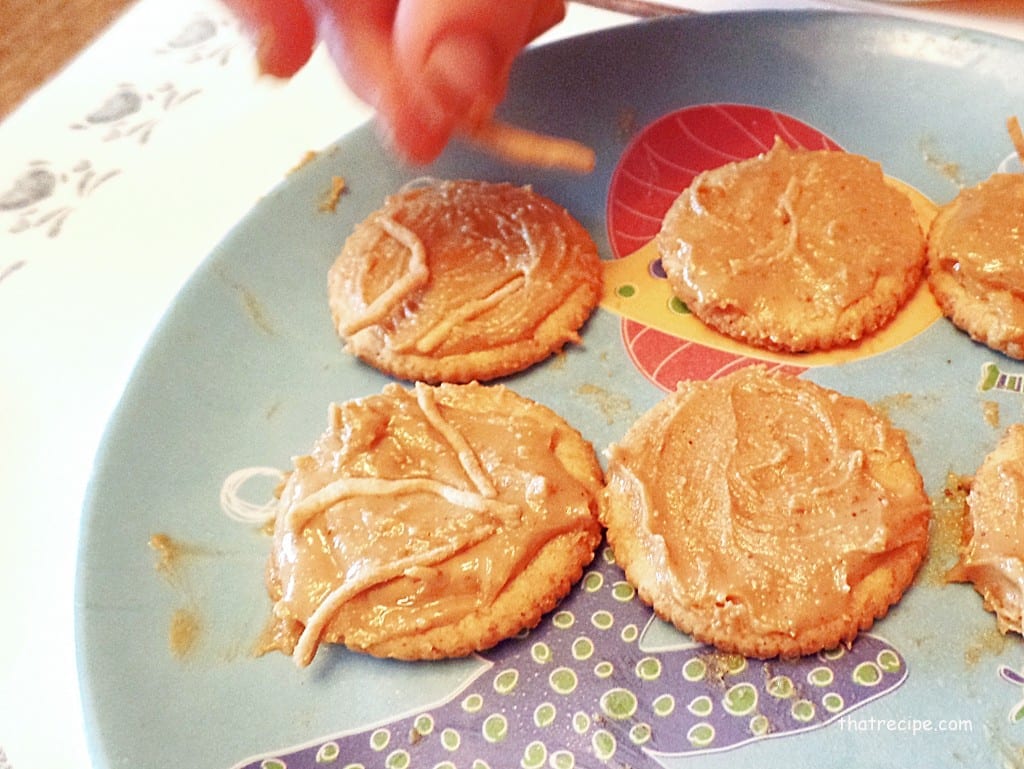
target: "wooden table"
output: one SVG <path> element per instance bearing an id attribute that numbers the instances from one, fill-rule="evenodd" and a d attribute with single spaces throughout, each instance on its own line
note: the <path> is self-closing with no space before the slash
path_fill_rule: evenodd
<path id="1" fill-rule="evenodd" d="M 0 121 L 26 97 L 66 64 L 113 21 L 134 0 L 0 0 Z"/>

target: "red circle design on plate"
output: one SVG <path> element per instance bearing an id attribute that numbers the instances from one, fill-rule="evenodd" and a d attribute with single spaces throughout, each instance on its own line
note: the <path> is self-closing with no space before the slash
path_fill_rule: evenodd
<path id="1" fill-rule="evenodd" d="M 614 258 L 625 257 L 651 241 L 657 234 L 666 211 L 697 174 L 730 162 L 751 158 L 769 150 L 777 137 L 794 148 L 839 150 L 840 146 L 822 132 L 789 115 L 762 107 L 739 104 L 707 104 L 683 108 L 667 114 L 644 127 L 624 151 L 612 175 L 607 199 L 606 218 L 610 243 Z M 672 390 L 680 380 L 712 379 L 748 365 L 765 363 L 763 359 L 717 350 L 667 334 L 631 320 L 622 319 L 622 338 L 630 359 L 647 378 L 662 389 Z M 778 368 L 797 374 L 806 369 L 797 365 L 773 364 Z"/>

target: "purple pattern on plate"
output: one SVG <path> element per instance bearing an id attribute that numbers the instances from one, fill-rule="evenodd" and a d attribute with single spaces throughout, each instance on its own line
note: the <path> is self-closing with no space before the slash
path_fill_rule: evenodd
<path id="1" fill-rule="evenodd" d="M 625 580 L 608 549 L 603 550 L 572 594 L 534 630 L 511 639 L 478 656 L 487 663 L 477 676 L 434 706 L 382 725 L 340 733 L 331 739 L 237 764 L 246 769 L 307 769 L 332 765 L 343 767 L 434 768 L 519 766 L 526 767 L 660 767 L 659 757 L 699 753 L 736 747 L 752 741 L 817 728 L 898 687 L 908 675 L 904 658 L 881 638 L 863 633 L 850 648 L 789 661 L 761 661 L 725 654 L 661 627 L 661 635 L 676 642 L 653 648 L 650 629 L 659 623 Z"/>

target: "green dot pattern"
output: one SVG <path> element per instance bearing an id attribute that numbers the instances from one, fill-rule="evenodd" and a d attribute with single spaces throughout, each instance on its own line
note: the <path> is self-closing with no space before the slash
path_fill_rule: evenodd
<path id="1" fill-rule="evenodd" d="M 519 676 L 519 671 L 514 669 L 509 669 L 501 672 L 495 677 L 493 685 L 494 689 L 498 694 L 507 695 L 514 691 L 518 682 Z"/>
<path id="2" fill-rule="evenodd" d="M 471 694 L 462 701 L 462 709 L 467 713 L 475 713 L 480 711 L 483 706 L 483 697 L 478 694 Z"/>
<path id="3" fill-rule="evenodd" d="M 685 663 L 682 670 L 682 675 L 685 680 L 691 682 L 696 682 L 704 680 L 707 670 L 707 666 L 704 661 L 698 658 L 693 658 Z"/>
<path id="4" fill-rule="evenodd" d="M 574 659 L 580 661 L 584 661 L 589 659 L 593 656 L 595 649 L 594 643 L 587 637 L 581 636 L 574 641 L 571 648 L 571 652 Z"/>
<path id="5" fill-rule="evenodd" d="M 767 717 L 762 714 L 757 714 L 750 719 L 748 725 L 750 733 L 755 736 L 763 736 L 768 734 L 771 730 L 770 722 Z"/>
<path id="6" fill-rule="evenodd" d="M 631 623 L 624 626 L 620 634 L 620 637 L 625 644 L 634 644 L 640 637 L 640 630 L 636 624 Z"/>
<path id="7" fill-rule="evenodd" d="M 415 720 L 413 728 L 416 733 L 422 736 L 430 735 L 434 730 L 434 720 L 432 716 L 428 714 L 423 714 L 418 717 Z"/>
<path id="8" fill-rule="evenodd" d="M 890 650 L 886 649 L 879 652 L 876 658 L 876 662 L 881 670 L 887 673 L 896 673 L 900 671 L 902 666 L 898 655 Z"/>
<path id="9" fill-rule="evenodd" d="M 710 697 L 706 695 L 701 695 L 691 700 L 687 707 L 688 711 L 696 716 L 703 717 L 710 715 L 714 708 L 713 703 Z"/>
<path id="10" fill-rule="evenodd" d="M 552 618 L 552 624 L 559 629 L 567 629 L 572 627 L 575 622 L 575 617 L 571 612 L 563 611 L 558 611 Z"/>
<path id="11" fill-rule="evenodd" d="M 552 769 L 575 769 L 576 763 L 574 754 L 567 750 L 559 750 L 551 754 L 550 765 Z"/>
<path id="12" fill-rule="evenodd" d="M 585 734 L 591 729 L 592 719 L 588 714 L 582 711 L 574 713 L 572 723 L 574 731 L 578 734 Z"/>
<path id="13" fill-rule="evenodd" d="M 743 716 L 752 713 L 758 704 L 758 691 L 752 684 L 744 682 L 730 687 L 723 698 L 722 705 L 726 712 L 735 716 Z"/>
<path id="14" fill-rule="evenodd" d="M 843 697 L 839 693 L 833 692 L 828 692 L 822 699 L 822 703 L 825 709 L 830 713 L 838 713 L 844 708 L 845 704 Z"/>
<path id="15" fill-rule="evenodd" d="M 687 315 L 691 314 L 689 307 L 680 298 L 672 296 L 668 303 L 668 308 L 672 313 L 680 315 Z"/>
<path id="16" fill-rule="evenodd" d="M 819 666 L 810 671 L 807 677 L 808 683 L 814 686 L 821 687 L 826 687 L 831 685 L 834 680 L 834 673 L 830 668 L 823 666 Z"/>
<path id="17" fill-rule="evenodd" d="M 612 597 L 617 601 L 621 603 L 626 603 L 634 600 L 636 593 L 635 588 L 627 582 L 619 582 L 614 583 L 612 590 Z"/>
<path id="18" fill-rule="evenodd" d="M 859 663 L 853 670 L 852 677 L 854 683 L 863 686 L 874 686 L 880 683 L 882 679 L 882 668 L 874 662 L 870 661 Z"/>
<path id="19" fill-rule="evenodd" d="M 582 589 L 587 592 L 592 593 L 599 591 L 604 585 L 604 579 L 603 575 L 597 572 L 590 572 L 582 579 Z"/>
<path id="20" fill-rule="evenodd" d="M 549 685 L 552 691 L 563 696 L 571 694 L 576 688 L 578 684 L 578 678 L 576 673 L 573 669 L 566 667 L 560 667 L 553 671 L 549 677 Z"/>
<path id="21" fill-rule="evenodd" d="M 647 681 L 653 681 L 657 680 L 661 677 L 662 667 L 661 661 L 654 657 L 645 657 L 636 664 L 635 673 L 638 678 Z"/>
<path id="22" fill-rule="evenodd" d="M 810 722 L 815 716 L 815 707 L 813 702 L 805 699 L 799 699 L 793 703 L 791 711 L 794 719 L 801 722 Z"/>
<path id="23" fill-rule="evenodd" d="M 523 757 L 520 764 L 524 769 L 539 769 L 545 766 L 548 757 L 546 745 L 540 741 L 533 741 L 527 745 L 524 751 Z"/>
<path id="24" fill-rule="evenodd" d="M 650 725 L 646 723 L 640 723 L 633 726 L 630 730 L 629 736 L 632 743 L 636 745 L 643 745 L 649 742 L 652 737 L 652 730 Z"/>
<path id="25" fill-rule="evenodd" d="M 552 660 L 552 652 L 550 647 L 548 644 L 541 642 L 537 642 L 532 645 L 531 650 L 531 657 L 533 661 L 539 664 L 546 664 Z"/>
<path id="26" fill-rule="evenodd" d="M 600 708 L 606 716 L 614 720 L 623 720 L 631 718 L 636 712 L 638 707 L 638 699 L 634 693 L 624 688 L 613 688 L 604 693 L 600 699 Z"/>
<path id="27" fill-rule="evenodd" d="M 441 733 L 441 742 L 444 748 L 451 752 L 458 750 L 461 745 L 461 737 L 458 731 L 450 727 L 444 729 Z"/>
<path id="28" fill-rule="evenodd" d="M 549 726 L 554 722 L 557 715 L 557 709 L 551 702 L 545 702 L 538 706 L 534 712 L 534 724 L 539 728 L 545 728 Z"/>
<path id="29" fill-rule="evenodd" d="M 321 764 L 331 763 L 337 760 L 340 756 L 340 748 L 337 742 L 331 741 L 322 745 L 318 750 L 315 759 L 316 763 Z"/>
<path id="30" fill-rule="evenodd" d="M 652 704 L 652 708 L 656 716 L 666 717 L 669 716 L 675 711 L 676 705 L 676 700 L 674 696 L 670 694 L 662 694 L 655 699 Z"/>
<path id="31" fill-rule="evenodd" d="M 592 748 L 595 755 L 600 761 L 607 761 L 613 757 L 617 749 L 617 742 L 613 734 L 604 729 L 596 731 L 592 739 Z"/>
<path id="32" fill-rule="evenodd" d="M 768 682 L 767 687 L 768 694 L 779 699 L 787 699 L 793 696 L 795 692 L 795 686 L 792 680 L 788 676 L 782 675 L 772 677 Z"/>
<path id="33" fill-rule="evenodd" d="M 715 737 L 715 730 L 713 726 L 706 722 L 701 722 L 691 727 L 687 733 L 687 738 L 693 746 L 702 748 L 710 746 L 713 742 Z"/>
<path id="34" fill-rule="evenodd" d="M 482 734 L 485 740 L 491 743 L 496 743 L 504 741 L 508 735 L 508 720 L 504 715 L 495 713 L 489 716 L 484 721 L 482 727 Z"/>

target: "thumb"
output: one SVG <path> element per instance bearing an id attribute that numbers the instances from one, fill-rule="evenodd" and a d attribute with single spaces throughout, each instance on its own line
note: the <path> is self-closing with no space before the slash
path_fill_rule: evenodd
<path id="1" fill-rule="evenodd" d="M 291 77 L 307 62 L 311 55 L 316 42 L 315 24 L 303 0 L 224 0 L 225 4 L 236 16 L 255 45 L 257 62 L 261 73 L 283 78 Z"/>
<path id="2" fill-rule="evenodd" d="M 397 6 L 392 35 L 393 78 L 389 96 L 381 105 L 381 118 L 395 146 L 414 162 L 426 162 L 438 156 L 454 132 L 487 118 L 504 95 L 511 64 L 524 46 L 565 17 L 564 0 L 517 0 L 513 2 L 494 2 L 490 0 L 401 0 Z"/>
<path id="3" fill-rule="evenodd" d="M 563 0 L 534 0 L 496 3 L 491 0 L 403 0 L 398 5 L 393 33 L 393 52 L 395 65 L 403 81 L 427 91 L 440 108 L 458 122 L 488 114 L 504 95 L 509 71 L 515 58 L 531 40 L 561 20 L 565 12 Z"/>

